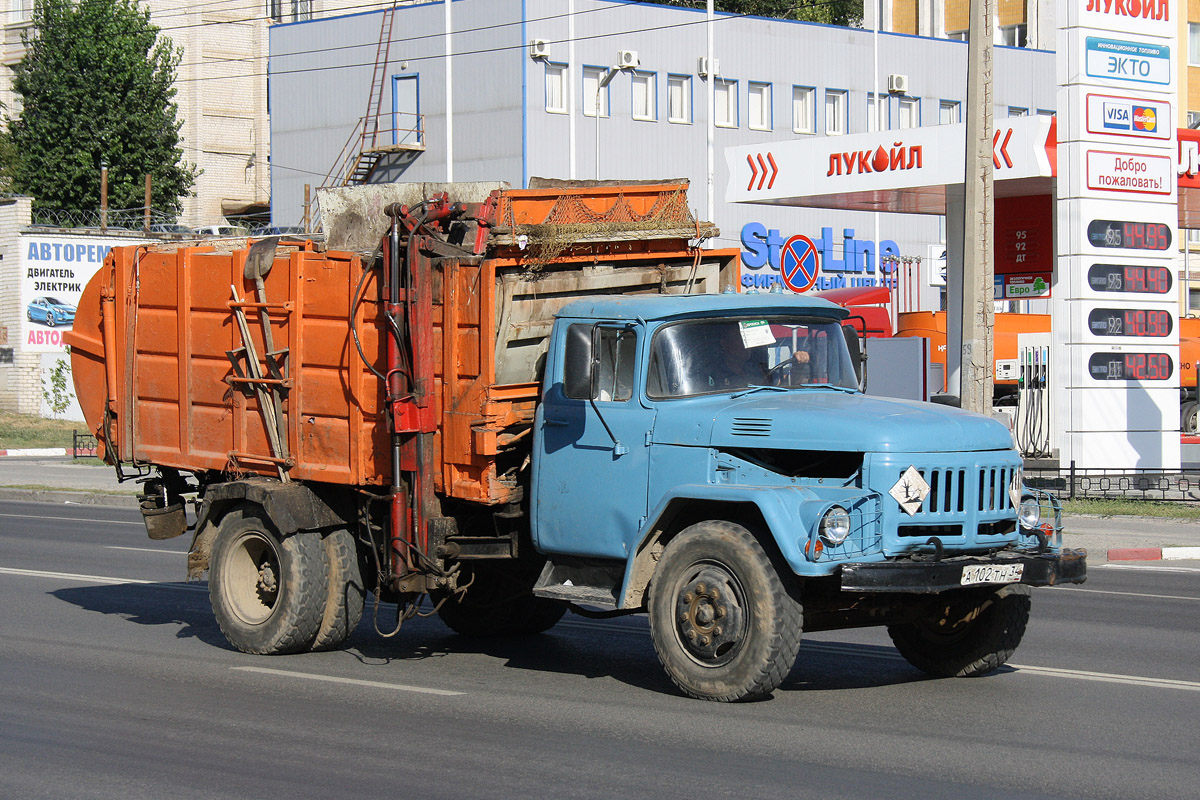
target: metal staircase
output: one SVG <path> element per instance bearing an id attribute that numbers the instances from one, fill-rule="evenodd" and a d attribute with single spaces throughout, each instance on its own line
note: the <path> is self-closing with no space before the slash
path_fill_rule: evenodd
<path id="1" fill-rule="evenodd" d="M 385 113 L 382 107 L 390 46 L 396 8 L 395 2 L 383 11 L 366 112 L 356 125 L 323 182 L 323 186 L 343 186 L 358 185 L 369 182 L 383 158 L 390 154 L 424 150 L 423 137 L 423 118 L 418 115 L 413 128 L 403 130 L 407 134 L 415 134 L 415 141 L 396 142 L 396 128 L 389 119 L 387 125 L 380 125 Z"/>

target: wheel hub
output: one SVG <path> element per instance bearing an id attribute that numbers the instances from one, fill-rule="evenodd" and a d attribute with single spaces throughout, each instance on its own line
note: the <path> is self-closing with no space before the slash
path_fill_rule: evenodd
<path id="1" fill-rule="evenodd" d="M 729 662 L 736 654 L 745 634 L 744 604 L 736 581 L 722 568 L 711 565 L 701 567 L 680 587 L 676 602 L 676 625 L 680 640 L 686 652 L 702 664 L 709 666 L 718 666 Z"/>
<path id="2" fill-rule="evenodd" d="M 278 583 L 276 575 L 272 565 L 270 561 L 264 561 L 260 566 L 258 573 L 258 580 L 257 585 L 260 592 L 267 594 L 272 594 L 276 592 L 278 588 Z"/>

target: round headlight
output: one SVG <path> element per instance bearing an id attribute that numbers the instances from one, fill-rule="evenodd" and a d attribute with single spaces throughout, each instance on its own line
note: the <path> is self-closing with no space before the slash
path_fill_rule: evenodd
<path id="1" fill-rule="evenodd" d="M 848 512 L 840 506 L 833 506 L 824 515 L 820 524 L 820 535 L 828 544 L 835 546 L 840 544 L 846 539 L 850 532 L 850 517 Z"/>
<path id="2" fill-rule="evenodd" d="M 1037 528 L 1040 522 L 1041 508 L 1037 500 L 1032 498 L 1027 498 L 1021 502 L 1019 510 L 1019 521 L 1022 526 L 1028 529 L 1032 529 Z"/>

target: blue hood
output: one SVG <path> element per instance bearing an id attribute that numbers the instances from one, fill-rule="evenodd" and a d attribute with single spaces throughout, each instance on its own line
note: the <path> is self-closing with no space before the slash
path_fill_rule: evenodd
<path id="1" fill-rule="evenodd" d="M 695 398 L 665 405 L 656 418 L 654 442 L 702 446 L 868 452 L 956 452 L 1012 449 L 1012 438 L 1007 428 L 999 421 L 955 408 L 923 402 L 877 398 L 819 389 L 783 392 L 759 392 L 731 401 L 728 395 Z"/>

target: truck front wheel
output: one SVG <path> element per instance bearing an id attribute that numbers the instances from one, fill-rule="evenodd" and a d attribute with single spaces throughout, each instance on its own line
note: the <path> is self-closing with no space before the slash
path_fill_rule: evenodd
<path id="1" fill-rule="evenodd" d="M 948 602 L 941 602 L 917 621 L 889 626 L 888 633 L 899 652 L 910 664 L 934 677 L 977 677 L 996 670 L 1010 659 L 1024 635 L 1030 614 L 1031 601 L 1029 586 L 1013 585 L 983 595 L 975 594 L 966 595 Z"/>
<path id="2" fill-rule="evenodd" d="M 322 624 L 328 593 L 327 560 L 320 533 L 300 532 L 281 538 L 257 506 L 243 505 L 235 508 L 223 517 L 218 527 L 210 563 L 209 590 L 214 616 L 227 641 L 241 652 L 269 655 L 299 652 L 310 649 Z"/>
<path id="3" fill-rule="evenodd" d="M 680 689 L 695 698 L 720 701 L 744 701 L 766 696 L 779 686 L 795 663 L 802 635 L 802 607 L 789 595 L 774 565 L 755 537 L 743 526 L 723 521 L 705 521 L 688 527 L 667 544 L 650 587 L 649 614 L 653 644 L 664 669 Z"/>

